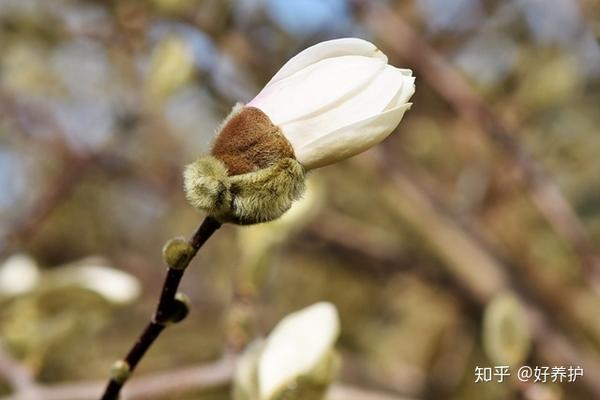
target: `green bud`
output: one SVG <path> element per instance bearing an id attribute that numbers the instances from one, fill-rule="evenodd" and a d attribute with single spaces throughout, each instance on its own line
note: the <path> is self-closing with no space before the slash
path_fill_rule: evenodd
<path id="1" fill-rule="evenodd" d="M 129 364 L 123 360 L 119 360 L 114 362 L 111 368 L 110 375 L 113 380 L 121 384 L 125 382 L 129 377 L 131 372 Z"/>
<path id="2" fill-rule="evenodd" d="M 483 325 L 483 343 L 486 354 L 491 361 L 498 365 L 508 365 L 513 366 L 521 363 L 527 358 L 531 345 L 531 338 L 527 318 L 524 310 L 518 299 L 512 293 L 506 293 L 496 296 L 488 305 L 485 311 Z"/>
<path id="3" fill-rule="evenodd" d="M 185 319 L 189 313 L 189 305 L 190 301 L 188 297 L 184 293 L 178 292 L 175 296 L 174 301 L 172 307 L 172 311 L 168 318 L 168 322 L 173 323 L 177 323 Z"/>
<path id="4" fill-rule="evenodd" d="M 189 259 L 195 250 L 188 241 L 180 236 L 169 240 L 163 248 L 163 258 L 166 264 L 171 268 L 181 270 L 186 268 Z"/>

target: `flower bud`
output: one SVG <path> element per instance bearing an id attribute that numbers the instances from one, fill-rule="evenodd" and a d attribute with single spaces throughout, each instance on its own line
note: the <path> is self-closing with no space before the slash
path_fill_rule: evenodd
<path id="1" fill-rule="evenodd" d="M 194 253 L 194 249 L 185 238 L 178 237 L 169 240 L 163 247 L 163 259 L 169 268 L 178 269 L 186 269 L 190 256 Z"/>
<path id="2" fill-rule="evenodd" d="M 302 382 L 313 390 L 316 383 L 329 383 L 332 377 L 335 362 L 329 359 L 335 342 L 339 334 L 339 321 L 336 309 L 332 304 L 323 302 L 313 305 L 289 315 L 282 320 L 271 333 L 267 339 L 258 364 L 258 379 L 261 399 L 273 399 L 275 395 L 296 388 Z"/>
<path id="3" fill-rule="evenodd" d="M 188 296 L 183 293 L 177 292 L 175 296 L 168 318 L 168 323 L 176 323 L 180 322 L 186 318 L 189 313 L 189 305 L 190 301 Z"/>
<path id="4" fill-rule="evenodd" d="M 126 361 L 122 360 L 117 360 L 119 361 L 115 361 L 111 367 L 110 378 L 119 383 L 124 383 L 129 377 L 131 373 L 131 370 L 129 365 Z"/>
<path id="5" fill-rule="evenodd" d="M 187 167 L 184 175 L 186 196 L 192 205 L 222 222 L 249 224 L 271 221 L 282 216 L 303 193 L 306 171 L 344 159 L 366 150 L 386 138 L 396 127 L 411 104 L 407 102 L 414 92 L 414 79 L 410 70 L 396 68 L 387 64 L 387 57 L 370 42 L 354 38 L 346 38 L 319 43 L 303 51 L 288 61 L 257 96 L 245 106 L 237 105 L 219 129 L 210 156 L 204 157 Z"/>
<path id="6" fill-rule="evenodd" d="M 323 302 L 315 304 L 297 312 L 291 314 L 281 320 L 264 342 L 256 342 L 250 345 L 244 353 L 237 368 L 234 383 L 234 400 L 317 400 L 323 397 L 329 385 L 334 378 L 339 368 L 339 360 L 333 346 L 339 334 L 339 322 L 336 309 L 332 304 Z"/>
<path id="7" fill-rule="evenodd" d="M 517 298 L 511 294 L 500 294 L 494 298 L 486 308 L 484 315 L 483 328 L 483 341 L 485 351 L 489 359 L 493 362 L 499 365 L 506 365 L 515 366 L 527 359 L 531 345 L 531 338 L 525 313 Z"/>

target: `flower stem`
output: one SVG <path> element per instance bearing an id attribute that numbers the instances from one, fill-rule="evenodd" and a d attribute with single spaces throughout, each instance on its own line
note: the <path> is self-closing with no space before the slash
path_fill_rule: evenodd
<path id="1" fill-rule="evenodd" d="M 136 367 L 147 351 L 170 321 L 170 319 L 174 312 L 175 297 L 177 290 L 185 269 L 201 247 L 222 224 L 211 217 L 206 217 L 196 230 L 193 236 L 189 239 L 188 243 L 192 246 L 193 250 L 184 263 L 183 268 L 175 268 L 169 267 L 165 279 L 160 297 L 155 314 L 128 353 L 124 360 L 125 364 L 128 368 L 127 374 L 123 375 L 111 377 L 100 400 L 117 400 L 120 392 L 127 380 L 128 376 Z"/>

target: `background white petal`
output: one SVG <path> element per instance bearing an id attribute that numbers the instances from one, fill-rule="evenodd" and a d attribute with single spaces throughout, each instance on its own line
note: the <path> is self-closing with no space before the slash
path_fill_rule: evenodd
<path id="1" fill-rule="evenodd" d="M 37 263 L 29 256 L 21 254 L 15 254 L 7 259 L 0 267 L 0 295 L 13 296 L 32 290 L 38 283 L 40 279 L 40 272 Z"/>
<path id="2" fill-rule="evenodd" d="M 384 112 L 378 115 L 345 127 L 307 143 L 295 149 L 296 158 L 308 169 L 318 168 L 355 155 L 371 147 L 385 139 L 397 126 L 401 120 L 406 110 L 410 108 L 411 104 L 407 103 Z"/>
<path id="3" fill-rule="evenodd" d="M 274 124 L 280 125 L 321 112 L 333 107 L 354 95 L 368 84 L 385 68 L 386 64 L 381 59 L 358 56 L 344 56 L 323 60 L 300 71 L 292 76 L 268 85 L 257 97 L 246 105 L 256 107 L 267 114 Z"/>
<path id="4" fill-rule="evenodd" d="M 101 257 L 89 257 L 61 267 L 49 272 L 46 276 L 46 283 L 52 286 L 59 287 L 72 285 L 82 287 L 95 292 L 102 296 L 108 301 L 117 304 L 121 304 L 130 302 L 136 299 L 140 294 L 142 289 L 139 280 L 130 274 L 118 269 L 112 267 L 109 262 Z"/>
<path id="5" fill-rule="evenodd" d="M 302 51 L 288 61 L 283 66 L 273 77 L 267 85 L 279 80 L 284 79 L 303 69 L 324 59 L 350 55 L 378 58 L 387 64 L 387 57 L 374 45 L 368 41 L 356 38 L 343 38 L 321 42 Z"/>
<path id="6" fill-rule="evenodd" d="M 267 399 L 276 391 L 297 377 L 308 373 L 333 346 L 339 332 L 339 320 L 335 306 L 329 303 L 321 302 L 289 315 L 278 324 L 269 336 L 260 359 L 258 375 L 261 399 Z"/>

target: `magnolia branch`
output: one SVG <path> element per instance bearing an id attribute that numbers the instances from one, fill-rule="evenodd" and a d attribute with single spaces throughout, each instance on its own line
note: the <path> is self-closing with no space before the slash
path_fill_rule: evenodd
<path id="1" fill-rule="evenodd" d="M 189 240 L 189 251 L 183 251 L 179 253 L 181 257 L 173 263 L 168 263 L 168 269 L 155 314 L 126 356 L 113 372 L 102 396 L 101 400 L 117 400 L 123 386 L 142 358 L 166 326 L 172 322 L 178 322 L 185 317 L 186 309 L 182 318 L 179 314 L 177 296 L 177 290 L 186 268 L 199 250 L 204 244 L 221 225 L 219 221 L 207 216 Z"/>

